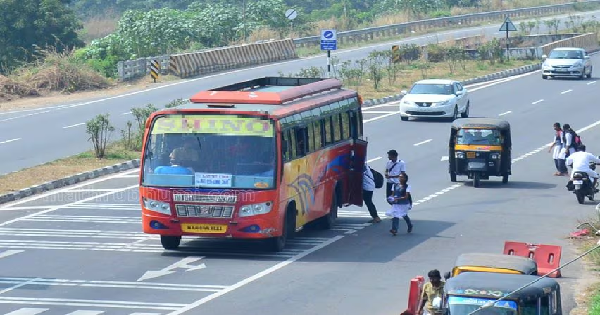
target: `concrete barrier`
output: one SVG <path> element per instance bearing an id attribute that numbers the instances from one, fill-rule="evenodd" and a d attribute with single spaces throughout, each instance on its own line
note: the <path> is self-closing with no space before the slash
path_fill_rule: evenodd
<path id="1" fill-rule="evenodd" d="M 298 58 L 295 45 L 292 39 L 287 39 L 283 40 L 271 41 L 218 48 L 199 52 L 170 55 L 169 69 L 172 74 L 181 78 L 186 78 L 231 69 Z"/>
<path id="2" fill-rule="evenodd" d="M 582 48 L 586 50 L 586 52 L 592 52 L 597 50 L 600 46 L 597 33 L 588 33 L 561 40 L 557 41 L 544 45 L 540 47 L 542 54 L 548 55 L 551 50 L 558 47 L 577 47 Z"/>

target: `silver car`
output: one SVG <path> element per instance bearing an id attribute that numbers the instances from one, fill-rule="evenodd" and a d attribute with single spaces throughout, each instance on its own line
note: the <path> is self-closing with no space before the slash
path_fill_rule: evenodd
<path id="1" fill-rule="evenodd" d="M 590 58 L 587 54 L 584 49 L 572 47 L 559 47 L 561 48 L 556 48 L 551 51 L 548 56 L 544 55 L 542 57 L 543 61 L 542 68 L 542 78 L 545 79 L 556 76 L 575 77 L 582 79 L 586 77 L 591 79 L 593 68 Z"/>
<path id="2" fill-rule="evenodd" d="M 469 114 L 470 104 L 469 94 L 467 90 L 460 82 L 448 79 L 428 79 L 416 82 L 409 91 L 401 91 L 403 96 L 400 102 L 399 108 L 401 120 L 406 121 L 411 117 L 451 118 L 453 120 L 457 119 L 459 114 L 463 118 L 467 118 Z"/>

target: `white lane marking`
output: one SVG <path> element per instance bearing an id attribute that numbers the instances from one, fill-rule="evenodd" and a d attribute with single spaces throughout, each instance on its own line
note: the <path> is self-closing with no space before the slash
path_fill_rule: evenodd
<path id="1" fill-rule="evenodd" d="M 370 163 L 374 161 L 378 160 L 382 158 L 381 156 L 375 158 L 368 160 L 367 159 L 367 163 Z"/>
<path id="2" fill-rule="evenodd" d="M 540 71 L 541 70 L 537 70 L 530 72 L 505 78 L 495 81 L 491 81 L 485 82 L 485 85 L 480 86 L 473 88 L 468 88 L 468 92 L 472 92 L 490 87 L 503 83 L 509 82 L 524 77 L 535 74 L 536 73 Z"/>
<path id="3" fill-rule="evenodd" d="M 400 113 L 399 111 L 397 112 L 390 113 L 380 116 L 365 120 L 362 122 L 366 123 L 380 119 L 390 116 L 395 115 Z"/>
<path id="4" fill-rule="evenodd" d="M 14 138 L 16 139 L 12 139 L 0 142 L 0 144 L 5 144 L 17 141 L 21 139 L 22 138 Z"/>
<path id="5" fill-rule="evenodd" d="M 540 100 L 535 101 L 530 104 L 534 105 L 544 101 L 544 99 L 540 99 Z"/>
<path id="6" fill-rule="evenodd" d="M 39 314 L 48 310 L 50 310 L 47 308 L 22 308 L 8 313 L 4 315 L 34 315 Z"/>
<path id="7" fill-rule="evenodd" d="M 61 205 L 57 206 L 54 206 L 47 210 L 46 210 L 20 217 L 0 223 L 0 227 L 8 225 L 19 221 L 31 219 L 39 215 L 41 215 L 55 211 L 61 208 Z M 66 205 L 74 205 L 84 203 L 88 201 L 105 197 L 116 193 L 121 191 L 125 191 L 131 189 L 137 188 L 140 186 L 138 184 L 134 185 L 128 186 L 114 193 L 113 191 L 93 196 L 75 201 Z M 27 200 L 30 201 L 34 198 Z"/>
<path id="8" fill-rule="evenodd" d="M 113 191 L 114 192 L 118 191 L 118 189 L 71 189 L 73 190 L 69 190 L 69 192 L 109 192 Z"/>
<path id="9" fill-rule="evenodd" d="M 90 185 L 111 180 L 127 174 L 139 173 L 139 168 L 137 168 L 132 170 L 110 175 L 87 181 L 82 182 L 77 184 L 64 187 L 59 189 L 53 190 L 37 195 L 26 198 L 10 203 L 4 204 L 2 208 L 6 208 L 33 201 L 67 192 L 71 190 Z M 60 208 L 69 205 L 73 205 L 69 203 L 70 204 L 48 206 L 53 208 L 56 207 Z"/>
<path id="10" fill-rule="evenodd" d="M 336 242 L 345 236 L 336 236 L 326 241 L 319 245 L 298 254 L 265 270 L 245 279 L 244 279 L 229 287 L 216 293 L 214 293 L 182 308 L 168 314 L 169 315 L 175 315 L 182 314 L 191 310 L 210 301 L 244 286 L 251 283 L 272 273 L 319 250 Z"/>
<path id="11" fill-rule="evenodd" d="M 591 81 L 593 82 L 588 82 L 587 85 L 595 84 L 597 82 L 595 81 Z"/>
<path id="12" fill-rule="evenodd" d="M 423 144 L 428 143 L 432 141 L 432 139 L 426 139 L 428 140 L 424 140 L 424 141 L 413 144 L 413 146 L 418 146 Z"/>
<path id="13" fill-rule="evenodd" d="M 204 258 L 204 255 L 199 257 L 185 257 L 178 261 L 160 270 L 154 270 L 156 271 L 150 270 L 145 272 L 137 281 L 139 282 L 175 273 L 177 268 L 186 269 L 185 272 L 204 269 L 208 267 L 203 263 L 196 265 L 189 265 L 194 262 L 195 262 Z"/>
<path id="14" fill-rule="evenodd" d="M 75 124 L 67 126 L 61 127 L 64 129 L 71 128 L 83 125 L 85 125 L 85 123 L 77 123 L 79 124 Z"/>
<path id="15" fill-rule="evenodd" d="M 423 203 L 428 201 L 432 199 L 440 196 L 447 192 L 448 192 L 461 186 L 463 185 L 461 184 L 455 184 L 453 185 L 448 187 L 444 189 L 434 193 L 413 203 L 413 206 L 416 206 Z"/>
<path id="16" fill-rule="evenodd" d="M 399 111 L 363 111 L 363 114 L 385 114 L 396 113 Z"/>
<path id="17" fill-rule="evenodd" d="M 186 304 L 170 303 L 152 303 L 148 302 L 101 300 L 71 299 L 28 297 L 0 297 L 0 303 L 5 304 L 17 304 L 40 305 L 51 305 L 74 306 L 101 307 L 119 308 L 140 309 L 176 310 L 186 306 Z"/>
<path id="18" fill-rule="evenodd" d="M 103 311 L 85 310 L 76 310 L 76 311 L 66 314 L 67 315 L 97 315 L 102 314 L 105 312 Z"/>
<path id="19" fill-rule="evenodd" d="M 512 111 L 507 111 L 505 112 L 498 115 L 498 116 L 502 116 L 512 113 Z"/>
<path id="20" fill-rule="evenodd" d="M 383 104 L 370 106 L 366 107 L 362 107 L 362 111 L 370 111 L 373 109 L 384 107 L 387 107 L 396 106 L 396 103 L 399 103 L 399 101 L 394 101 L 387 103 Z"/>
<path id="21" fill-rule="evenodd" d="M 442 156 L 440 161 L 448 161 L 449 160 L 449 156 Z"/>
<path id="22" fill-rule="evenodd" d="M 7 257 L 20 253 L 24 252 L 24 250 L 8 250 L 1 253 L 0 254 L 0 259 L 3 258 Z"/>
<path id="23" fill-rule="evenodd" d="M 219 285 L 196 285 L 190 284 L 160 283 L 156 282 L 146 283 L 119 281 L 103 281 L 83 280 L 61 279 L 38 278 L 36 281 L 31 282 L 29 278 L 7 277 L 0 277 L 0 283 L 7 284 L 19 284 L 25 282 L 32 286 L 36 285 L 41 286 L 62 286 L 79 287 L 102 288 L 116 288 L 157 290 L 178 291 L 216 292 L 223 289 L 227 288 L 227 286 Z"/>
<path id="24" fill-rule="evenodd" d="M 561 94 L 565 94 L 573 91 L 571 90 L 573 89 L 568 89 L 570 90 L 562 91 Z"/>
<path id="25" fill-rule="evenodd" d="M 40 278 L 34 278 L 16 285 L 12 286 L 0 291 L 0 295 L 11 291 L 27 285 L 32 282 L 39 279 Z M 1 301 L 0 303 L 2 303 Z"/>

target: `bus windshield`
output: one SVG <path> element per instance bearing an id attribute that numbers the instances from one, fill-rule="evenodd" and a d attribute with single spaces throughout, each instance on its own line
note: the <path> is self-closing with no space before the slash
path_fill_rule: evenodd
<path id="1" fill-rule="evenodd" d="M 448 301 L 450 315 L 467 315 L 477 310 L 479 310 L 472 315 L 517 315 L 517 304 L 513 301 L 500 301 L 495 303 L 493 307 L 485 306 L 487 307 L 481 307 L 495 299 L 480 298 L 462 297 L 451 296 Z"/>
<path id="2" fill-rule="evenodd" d="M 501 145 L 500 137 L 500 133 L 496 130 L 484 129 L 470 129 L 460 129 L 457 134 L 457 144 L 470 145 L 470 144 L 479 145 Z"/>
<path id="3" fill-rule="evenodd" d="M 268 189 L 274 187 L 276 163 L 276 145 L 273 121 L 257 117 L 237 115 L 166 115 L 155 118 L 151 127 L 143 155 L 143 164 L 142 185 L 164 187 L 242 189 Z"/>

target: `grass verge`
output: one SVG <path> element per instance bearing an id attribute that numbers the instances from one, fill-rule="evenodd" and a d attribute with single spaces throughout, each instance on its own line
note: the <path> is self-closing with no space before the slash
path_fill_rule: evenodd
<path id="1" fill-rule="evenodd" d="M 370 80 L 358 86 L 350 86 L 355 89 L 362 95 L 364 100 L 381 98 L 395 94 L 399 94 L 401 90 L 406 90 L 410 88 L 414 82 L 424 79 L 445 78 L 451 78 L 459 81 L 527 65 L 539 63 L 539 61 L 531 60 L 524 60 L 506 61 L 502 63 L 497 62 L 493 64 L 485 61 L 468 61 L 464 61 L 462 65 L 452 66 L 448 63 L 440 63 L 420 64 L 406 65 L 402 67 L 395 82 L 386 79 L 381 82 L 381 86 L 376 90 Z M 449 67 L 456 67 L 452 72 Z M 428 67 L 428 69 L 423 68 Z"/>
<path id="2" fill-rule="evenodd" d="M 570 313 L 572 315 L 600 315 L 600 278 L 598 278 L 600 271 L 600 249 L 591 252 L 582 259 L 586 274 L 579 276 L 580 280 L 575 290 L 574 298 L 577 305 Z M 587 251 L 595 247 L 598 241 L 598 237 L 589 236 L 585 236 L 574 241 L 575 246 L 578 248 L 580 253 Z M 600 227 L 600 221 L 596 220 L 590 220 L 593 226 Z M 590 231 L 591 236 L 595 231 L 587 226 L 582 226 Z"/>
<path id="3" fill-rule="evenodd" d="M 115 142 L 107 147 L 106 156 L 101 159 L 95 158 L 94 151 L 89 151 L 70 157 L 53 161 L 37 166 L 0 176 L 0 195 L 9 193 L 33 186 L 92 170 L 139 158 L 141 153 L 126 149 L 121 142 Z"/>

